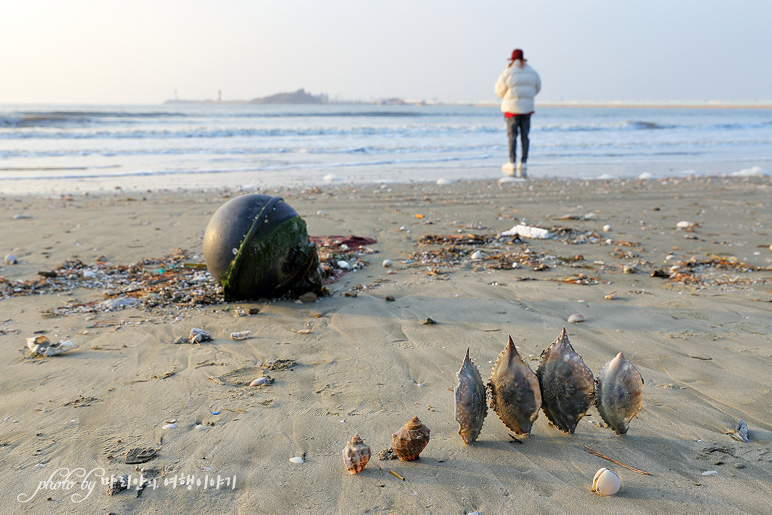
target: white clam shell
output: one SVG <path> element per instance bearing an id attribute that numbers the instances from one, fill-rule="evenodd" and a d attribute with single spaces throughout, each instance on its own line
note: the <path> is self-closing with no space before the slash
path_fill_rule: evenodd
<path id="1" fill-rule="evenodd" d="M 257 378 L 248 385 L 253 387 L 256 386 L 268 385 L 272 382 L 270 377 L 266 376 L 262 376 L 262 377 Z"/>
<path id="2" fill-rule="evenodd" d="M 687 221 L 679 221 L 676 225 L 677 228 L 689 228 L 691 225 L 691 223 Z"/>
<path id="3" fill-rule="evenodd" d="M 472 253 L 471 258 L 473 260 L 478 261 L 483 259 L 483 253 L 480 251 L 474 251 L 476 252 Z"/>
<path id="4" fill-rule="evenodd" d="M 612 230 L 612 226 L 608 224 L 604 225 L 603 228 L 602 228 L 604 232 L 610 232 Z"/>
<path id="5" fill-rule="evenodd" d="M 291 458 L 290 457 L 289 461 L 296 464 L 302 464 L 304 463 L 304 459 L 302 457 L 296 456 Z"/>
<path id="6" fill-rule="evenodd" d="M 593 479 L 592 490 L 593 491 L 602 496 L 611 496 L 617 493 L 621 487 L 621 480 L 617 474 L 606 468 L 601 468 L 596 473 Z"/>
<path id="7" fill-rule="evenodd" d="M 570 315 L 567 320 L 570 323 L 579 323 L 585 321 L 585 317 L 581 314 L 579 313 L 575 313 L 571 315 Z"/>
<path id="8" fill-rule="evenodd" d="M 162 429 L 174 429 L 177 427 L 176 424 L 172 423 L 169 423 L 162 426 Z"/>
<path id="9" fill-rule="evenodd" d="M 393 263 L 392 260 L 388 259 L 385 259 L 383 262 L 382 266 L 385 268 L 389 268 L 392 267 Z"/>

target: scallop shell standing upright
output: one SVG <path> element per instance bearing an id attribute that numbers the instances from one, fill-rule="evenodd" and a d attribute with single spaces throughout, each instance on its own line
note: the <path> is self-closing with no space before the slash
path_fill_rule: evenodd
<path id="1" fill-rule="evenodd" d="M 591 404 L 594 396 L 594 383 L 592 371 L 585 365 L 580 355 L 573 350 L 564 327 L 559 337 L 548 347 L 542 352 L 537 372 L 543 400 L 542 407 L 549 421 L 563 432 L 573 433 L 579 420 L 585 415 Z"/>
<path id="2" fill-rule="evenodd" d="M 476 440 L 482 428 L 484 419 L 487 413 L 486 392 L 481 376 L 477 368 L 470 359 L 468 348 L 463 363 L 457 375 L 459 383 L 455 390 L 455 408 L 454 412 L 455 418 L 459 425 L 459 433 L 466 444 L 470 443 Z"/>
<path id="3" fill-rule="evenodd" d="M 343 450 L 343 459 L 349 473 L 356 474 L 363 470 L 371 457 L 371 450 L 369 446 L 365 444 L 358 434 L 355 435 Z"/>
<path id="4" fill-rule="evenodd" d="M 416 415 L 409 421 L 396 433 L 392 435 L 392 447 L 394 452 L 401 461 L 412 461 L 418 459 L 421 452 L 428 444 L 430 431 L 420 420 Z"/>
<path id="5" fill-rule="evenodd" d="M 506 426 L 517 435 L 525 435 L 530 434 L 533 422 L 537 419 L 542 403 L 542 396 L 538 378 L 519 354 L 510 335 L 506 348 L 501 352 L 492 369 L 489 385 L 491 392 L 491 407 Z"/>
<path id="6" fill-rule="evenodd" d="M 643 380 L 637 369 L 620 352 L 601 369 L 596 380 L 596 402 L 597 408 L 603 420 L 619 435 L 627 433 L 629 422 L 642 410 L 642 400 Z"/>

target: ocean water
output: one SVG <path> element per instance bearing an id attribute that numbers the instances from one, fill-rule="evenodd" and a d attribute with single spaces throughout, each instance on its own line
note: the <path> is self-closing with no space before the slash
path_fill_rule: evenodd
<path id="1" fill-rule="evenodd" d="M 306 186 L 328 182 L 361 183 L 455 180 L 501 177 L 501 166 L 508 158 L 504 119 L 497 106 L 396 106 L 332 104 L 313 106 L 201 104 L 168 104 L 141 106 L 0 106 L 0 193 L 66 192 L 122 189 Z M 532 120 L 529 174 L 533 177 L 611 178 L 626 177 L 655 177 L 709 174 L 728 175 L 768 174 L 772 169 L 772 109 L 538 107 Z"/>

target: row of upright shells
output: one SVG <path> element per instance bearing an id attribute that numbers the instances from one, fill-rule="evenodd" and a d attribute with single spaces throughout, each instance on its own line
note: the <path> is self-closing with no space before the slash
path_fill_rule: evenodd
<path id="1" fill-rule="evenodd" d="M 403 461 L 412 461 L 418 459 L 420 454 L 429 442 L 430 436 L 430 431 L 416 415 L 392 436 L 392 448 L 396 456 Z M 343 450 L 343 457 L 347 470 L 352 474 L 357 474 L 364 469 L 371 456 L 371 449 L 357 433 Z"/>
<path id="2" fill-rule="evenodd" d="M 558 338 L 542 352 L 536 374 L 519 354 L 511 338 L 493 365 L 490 382 L 486 385 L 490 392 L 490 406 L 506 426 L 518 436 L 529 435 L 541 409 L 551 424 L 566 433 L 573 433 L 578 423 L 593 403 L 606 424 L 618 434 L 626 434 L 630 420 L 638 414 L 642 407 L 642 392 L 643 380 L 637 370 L 620 352 L 601 369 L 597 379 L 571 345 L 564 327 Z M 487 412 L 486 387 L 467 350 L 462 366 L 457 375 L 459 382 L 455 390 L 455 419 L 459 424 L 459 433 L 465 443 L 471 443 L 478 437 Z"/>

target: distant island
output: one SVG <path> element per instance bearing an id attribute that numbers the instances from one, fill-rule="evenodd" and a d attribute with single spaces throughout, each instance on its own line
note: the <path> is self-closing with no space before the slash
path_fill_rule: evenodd
<path id="1" fill-rule="evenodd" d="M 164 104 L 192 104 L 190 103 L 199 104 L 219 103 L 234 104 L 289 104 L 294 105 L 301 104 L 327 104 L 329 101 L 327 94 L 313 95 L 302 88 L 294 92 L 281 93 L 249 100 L 224 101 L 220 100 L 185 100 L 175 99 L 167 100 Z"/>
<path id="2" fill-rule="evenodd" d="M 247 103 L 256 104 L 324 104 L 329 103 L 327 95 L 323 94 L 316 96 L 309 93 L 302 88 L 292 93 L 280 93 L 260 98 L 252 99 Z"/>
<path id="3" fill-rule="evenodd" d="M 438 104 L 438 102 L 433 102 L 421 100 L 407 100 L 399 98 L 391 98 L 368 101 L 331 101 L 326 94 L 313 95 L 302 88 L 294 92 L 279 93 L 264 97 L 256 98 L 249 100 L 228 100 L 224 101 L 220 99 L 214 100 L 209 99 L 205 100 L 196 100 L 174 99 L 166 100 L 163 104 L 226 104 L 247 105 L 245 104 L 282 105 L 337 104 L 366 104 L 389 105 L 421 105 Z"/>

